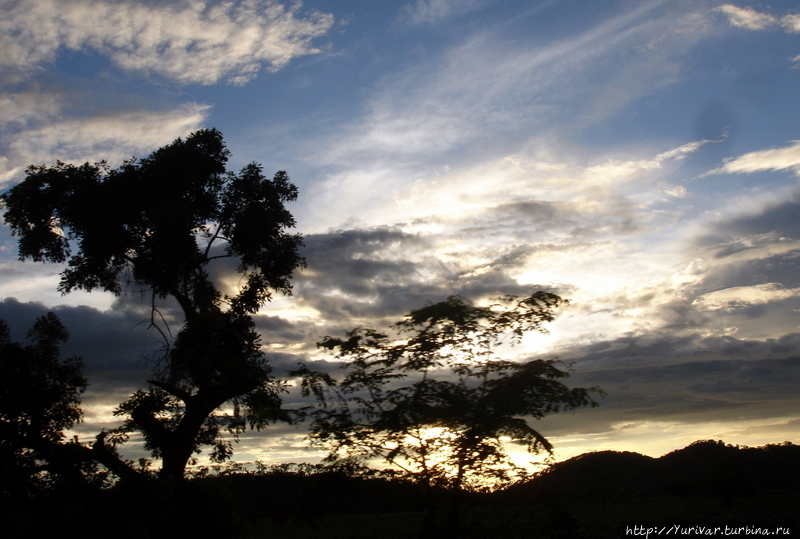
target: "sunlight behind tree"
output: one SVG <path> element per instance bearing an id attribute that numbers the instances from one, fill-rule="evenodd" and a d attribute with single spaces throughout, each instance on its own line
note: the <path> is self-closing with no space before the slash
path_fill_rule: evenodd
<path id="1" fill-rule="evenodd" d="M 363 462 L 378 459 L 424 486 L 472 490 L 491 489 L 525 476 L 525 468 L 515 465 L 505 449 L 509 442 L 524 445 L 530 453 L 552 452 L 552 444 L 527 422 L 556 412 L 597 405 L 590 395 L 601 392 L 598 388 L 569 388 L 558 380 L 568 377 L 570 372 L 554 360 L 507 361 L 496 356 L 505 346 L 518 344 L 527 332 L 544 331 L 543 324 L 553 320 L 555 309 L 566 301 L 554 294 L 540 290 L 528 297 L 506 296 L 487 306 L 478 306 L 458 295 L 413 311 L 391 328 L 391 334 L 358 327 L 341 338 L 327 337 L 318 345 L 335 353 L 345 373 L 341 380 L 303 366 L 294 373 L 302 377 L 303 394 L 316 396 L 319 406 L 311 413 L 311 441 L 330 450 L 328 461 L 347 459 Z"/>

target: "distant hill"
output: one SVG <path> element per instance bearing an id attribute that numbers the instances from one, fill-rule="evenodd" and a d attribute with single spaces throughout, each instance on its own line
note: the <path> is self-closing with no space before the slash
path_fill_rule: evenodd
<path id="1" fill-rule="evenodd" d="M 800 512 L 800 446 L 788 442 L 757 447 L 741 447 L 714 440 L 702 440 L 658 458 L 654 458 L 631 452 L 606 451 L 587 453 L 556 464 L 526 483 L 511 486 L 501 494 L 509 500 L 542 505 L 584 521 L 600 518 L 612 521 L 635 517 L 663 520 L 671 518 L 696 518 L 718 520 L 796 520 Z"/>
<path id="2" fill-rule="evenodd" d="M 605 451 L 586 453 L 554 465 L 521 488 L 532 489 L 558 489 L 565 494 L 583 498 L 609 494 L 614 491 L 644 495 L 669 494 L 714 494 L 722 490 L 745 496 L 763 489 L 794 489 L 800 487 L 800 446 L 788 442 L 757 447 L 744 447 L 728 445 L 721 441 L 702 440 L 658 458 L 654 458 L 632 452 Z"/>

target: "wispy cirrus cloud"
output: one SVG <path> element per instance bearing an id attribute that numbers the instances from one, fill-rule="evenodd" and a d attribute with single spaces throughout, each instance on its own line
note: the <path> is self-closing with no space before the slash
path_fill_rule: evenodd
<path id="1" fill-rule="evenodd" d="M 413 208 L 416 218 L 440 196 L 478 201 L 488 192 L 505 196 L 513 190 L 507 180 L 515 175 L 513 160 L 541 165 L 571 166 L 547 154 L 559 152 L 559 140 L 570 131 L 580 131 L 616 113 L 622 106 L 673 82 L 683 54 L 707 33 L 701 12 L 678 18 L 662 13 L 663 2 L 649 2 L 552 41 L 502 39 L 503 28 L 493 27 L 470 31 L 443 50 L 376 82 L 360 115 L 329 140 L 315 140 L 314 156 L 328 171 L 309 206 L 335 208 L 322 217 L 315 215 L 319 230 L 342 227 L 348 216 L 359 215 L 358 227 L 395 223 L 370 220 L 372 212 L 381 220 L 387 204 Z M 625 177 L 638 178 L 641 171 L 623 167 L 642 166 L 650 172 L 674 158 L 663 156 L 633 165 L 634 159 L 603 160 L 602 170 L 585 171 L 582 187 L 600 188 L 598 178 L 616 184 Z M 564 192 L 573 183 L 558 181 L 559 173 L 550 169 L 551 182 L 539 185 L 538 197 L 550 196 L 542 193 L 543 185 Z M 458 183 L 448 179 L 463 170 L 475 170 L 474 176 Z M 434 198 L 416 196 L 436 186 Z M 336 205 L 320 200 L 336 196 Z M 508 147 L 520 150 L 509 157 Z M 575 169 L 564 172 L 574 178 Z M 692 152 L 688 147 L 675 152 Z"/>
<path id="2" fill-rule="evenodd" d="M 535 124 L 542 130 L 573 121 L 588 114 L 596 121 L 603 110 L 608 115 L 630 99 L 672 80 L 675 60 L 663 61 L 663 56 L 678 55 L 705 31 L 691 16 L 677 22 L 670 18 L 647 18 L 661 2 L 648 2 L 583 31 L 546 44 L 524 41 L 505 43 L 499 39 L 502 28 L 472 32 L 440 54 L 387 77 L 376 85 L 363 116 L 354 123 L 351 134 L 330 147 L 322 157 L 328 162 L 339 163 L 357 153 L 380 159 L 438 154 L 466 144 L 478 138 L 502 131 L 515 134 L 516 130 Z M 607 61 L 619 54 L 634 60 L 623 74 L 616 67 L 611 78 Z M 565 120 L 560 104 L 568 100 L 583 101 L 585 107 Z M 594 100 L 602 94 L 602 103 Z"/>
<path id="3" fill-rule="evenodd" d="M 414 25 L 421 25 L 438 23 L 454 17 L 468 13 L 482 8 L 494 3 L 495 0 L 416 0 L 415 2 L 407 4 L 403 7 L 400 13 L 400 17 L 401 21 Z"/>

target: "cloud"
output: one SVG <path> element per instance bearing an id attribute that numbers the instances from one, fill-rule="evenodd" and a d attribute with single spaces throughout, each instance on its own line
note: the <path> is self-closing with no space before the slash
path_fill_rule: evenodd
<path id="1" fill-rule="evenodd" d="M 5 147 L 4 161 L 0 162 L 0 188 L 4 187 L 19 176 L 27 165 L 53 162 L 56 157 L 63 162 L 107 161 L 112 164 L 118 164 L 123 160 L 145 152 L 149 152 L 152 148 L 202 127 L 208 113 L 208 106 L 189 103 L 178 109 L 165 111 L 153 111 L 143 110 L 85 117 L 55 118 L 37 127 L 7 134 L 0 139 Z"/>
<path id="2" fill-rule="evenodd" d="M 0 319 L 8 322 L 11 328 L 13 341 L 24 342 L 26 333 L 32 326 L 36 318 L 50 311 L 55 312 L 70 334 L 68 342 L 62 346 L 62 357 L 82 357 L 84 364 L 84 371 L 90 383 L 90 391 L 86 394 L 97 404 L 116 405 L 134 389 L 142 386 L 162 344 L 158 333 L 146 330 L 150 312 L 143 303 L 137 309 L 130 305 L 126 308 L 119 307 L 112 311 L 103 311 L 85 306 L 47 306 L 38 302 L 21 302 L 13 298 L 0 299 Z"/>
<path id="3" fill-rule="evenodd" d="M 778 26 L 788 33 L 800 33 L 800 14 L 788 14 L 781 17 L 777 17 L 773 15 L 759 12 L 750 7 L 743 8 L 735 6 L 731 4 L 724 4 L 714 9 L 723 13 L 727 18 L 729 23 L 733 26 L 750 30 L 766 30 Z M 800 67 L 800 55 L 789 59 L 793 63 L 792 68 L 796 68 Z"/>
<path id="4" fill-rule="evenodd" d="M 780 283 L 768 283 L 760 285 L 752 286 L 733 287 L 705 294 L 696 299 L 694 303 L 699 309 L 708 311 L 719 310 L 733 311 L 748 306 L 766 304 L 770 302 L 783 300 L 800 296 L 800 289 L 784 289 Z"/>
<path id="5" fill-rule="evenodd" d="M 790 14 L 782 17 L 781 22 L 782 26 L 788 31 L 794 33 L 800 33 L 800 14 Z"/>
<path id="6" fill-rule="evenodd" d="M 647 201 L 683 192 L 666 177 L 684 157 L 710 141 L 696 141 L 672 154 L 658 155 L 649 148 L 627 155 L 586 155 L 562 143 L 567 134 L 581 133 L 619 111 L 624 105 L 674 81 L 684 53 L 707 32 L 693 17 L 678 17 L 663 13 L 663 2 L 646 2 L 636 8 L 545 41 L 532 37 L 519 40 L 504 39 L 503 28 L 493 27 L 478 32 L 468 29 L 447 48 L 432 51 L 420 62 L 387 75 L 372 87 L 362 114 L 329 139 L 315 139 L 309 151 L 325 176 L 301 202 L 298 219 L 309 232 L 322 233 L 332 229 L 359 228 L 406 223 L 408 232 L 430 233 L 447 228 L 452 215 L 479 219 L 483 210 L 502 203 L 531 200 L 601 206 L 607 203 L 619 211 L 616 229 L 635 224 L 628 200 L 621 200 L 627 188 L 633 190 L 656 177 L 663 182 Z"/>
<path id="7" fill-rule="evenodd" d="M 725 263 L 730 260 L 747 260 L 788 254 L 798 249 L 800 238 L 800 223 L 797 218 L 800 207 L 800 191 L 795 186 L 788 189 L 772 192 L 767 196 L 751 200 L 749 204 L 737 204 L 728 213 L 705 224 L 698 235 L 694 239 L 694 244 L 705 250 L 706 261 L 713 264 L 716 260 Z"/>
<path id="8" fill-rule="evenodd" d="M 470 226 L 485 219 L 507 221 L 520 217 L 529 222 L 531 218 L 549 219 L 549 228 L 570 226 L 584 230 L 632 232 L 642 220 L 652 220 L 652 214 L 645 215 L 644 210 L 668 193 L 685 194 L 685 188 L 670 181 L 670 174 L 679 167 L 683 159 L 711 141 L 696 141 L 653 155 L 639 155 L 633 158 L 583 157 L 580 162 L 565 149 L 536 140 L 518 153 L 477 163 L 439 169 L 401 164 L 395 169 L 374 169 L 363 165 L 332 175 L 309 196 L 300 212 L 300 222 L 313 222 L 315 232 L 328 228 L 365 227 L 402 224 L 404 230 L 426 234 L 440 234 L 458 226 Z M 510 233 L 503 241 L 534 232 L 529 227 L 503 226 Z M 331 208 L 322 215 L 316 209 L 320 207 Z M 540 241 L 548 241 L 548 235 L 535 237 Z M 352 215 L 359 215 L 359 222 L 352 222 Z M 503 213 L 503 209 L 520 210 Z"/>
<path id="9" fill-rule="evenodd" d="M 727 17 L 730 24 L 734 26 L 751 30 L 763 30 L 778 23 L 779 19 L 772 15 L 758 12 L 750 7 L 743 8 L 730 4 L 725 4 L 715 8 L 715 11 L 719 11 Z"/>
<path id="10" fill-rule="evenodd" d="M 355 121 L 343 137 L 341 133 L 319 156 L 327 165 L 345 166 L 359 160 L 369 165 L 390 160 L 397 166 L 422 163 L 445 152 L 465 152 L 455 157 L 469 158 L 471 150 L 485 155 L 487 146 L 493 148 L 512 137 L 518 144 L 520 134 L 535 131 L 547 137 L 573 126 L 592 124 L 618 111 L 623 105 L 673 81 L 681 54 L 706 32 L 704 27 L 688 16 L 676 22 L 675 18 L 651 16 L 661 2 L 647 2 L 632 10 L 545 44 L 537 40 L 509 41 L 503 38 L 503 27 L 468 33 L 457 43 L 417 64 L 386 77 L 375 86 L 363 116 Z"/>
<path id="11" fill-rule="evenodd" d="M 797 271 L 797 262 L 800 258 L 800 226 L 797 221 L 798 205 L 796 189 L 773 196 L 771 200 L 754 201 L 737 207 L 729 202 L 724 206 L 734 206 L 712 220 L 698 222 L 685 231 L 682 268 L 661 284 L 651 283 L 656 302 L 647 310 L 651 328 L 668 330 L 677 335 L 734 336 L 742 339 L 767 340 L 798 331 L 797 311 L 800 307 L 800 275 Z"/>
<path id="12" fill-rule="evenodd" d="M 494 2 L 494 0 L 418 0 L 413 3 L 406 4 L 401 11 L 401 20 L 412 25 L 422 25 L 438 23 L 454 17 L 462 15 L 482 8 Z"/>
<path id="13" fill-rule="evenodd" d="M 681 214 L 675 210 L 653 212 L 653 205 L 662 201 L 669 178 L 685 159 L 710 141 L 696 141 L 623 160 L 604 157 L 582 163 L 559 152 L 534 149 L 470 167 L 442 170 L 390 192 L 386 184 L 356 183 L 335 189 L 336 203 L 316 201 L 311 207 L 335 208 L 362 217 L 358 223 L 347 223 L 340 229 L 306 235 L 308 270 L 297 277 L 296 300 L 322 321 L 317 331 L 329 332 L 364 325 L 380 327 L 393 322 L 412 309 L 455 293 L 478 299 L 506 293 L 525 294 L 542 285 L 574 301 L 554 325 L 553 338 L 535 345 L 550 350 L 559 339 L 605 339 L 629 331 L 642 331 L 643 324 L 695 332 L 692 322 L 702 321 L 703 315 L 688 302 L 674 303 L 675 296 L 691 285 L 664 269 L 685 262 L 684 253 L 674 245 L 680 238 L 661 238 L 659 230 L 669 230 Z M 337 213 L 325 212 L 333 224 Z"/>
<path id="14" fill-rule="evenodd" d="M 430 247 L 425 239 L 417 235 L 408 234 L 395 227 L 378 227 L 370 229 L 338 231 L 322 234 L 306 235 L 304 253 L 309 269 L 299 274 L 295 286 L 295 295 L 300 304 L 317 312 L 325 324 L 353 324 L 356 319 L 372 319 L 375 326 L 381 318 L 395 316 L 417 306 L 426 300 L 435 299 L 440 289 L 435 284 L 437 274 L 442 272 L 441 264 L 430 256 Z M 428 295 L 421 300 L 420 295 Z"/>
<path id="15" fill-rule="evenodd" d="M 776 148 L 751 152 L 737 157 L 726 158 L 722 166 L 708 172 L 704 175 L 728 173 L 750 173 L 764 171 L 772 171 L 791 170 L 796 173 L 800 173 L 800 141 L 793 141 L 792 145 L 782 148 Z"/>
<path id="16" fill-rule="evenodd" d="M 84 441 L 93 439 L 101 429 L 111 429 L 120 425 L 120 418 L 113 415 L 113 411 L 136 390 L 144 387 L 158 357 L 162 345 L 161 336 L 148 327 L 150 316 L 150 301 L 135 294 L 119 297 L 111 310 L 101 310 L 83 306 L 77 307 L 61 305 L 47 306 L 38 302 L 21 302 L 13 298 L 0 299 L 0 319 L 9 323 L 12 340 L 26 343 L 26 333 L 32 326 L 36 318 L 50 311 L 56 314 L 69 332 L 70 338 L 61 348 L 61 358 L 81 356 L 89 386 L 80 399 L 85 421 L 76 425 L 69 434 L 77 434 Z M 307 445 L 297 426 L 276 425 L 265 431 L 242 436 L 243 447 L 237 449 L 237 458 L 251 460 L 274 457 L 276 437 L 288 435 L 295 444 L 290 460 L 297 460 Z M 296 368 L 299 360 L 309 363 L 315 370 L 334 369 L 333 363 L 309 361 L 303 354 L 281 353 L 265 349 L 276 376 L 284 376 L 287 370 Z M 257 315 L 253 319 L 269 344 L 290 334 L 292 325 L 275 317 Z M 125 458 L 149 457 L 140 435 L 134 435 L 122 449 Z M 296 391 L 284 397 L 284 406 L 297 407 L 307 404 Z M 162 306 L 169 316 L 170 305 Z M 257 443 L 259 447 L 249 447 L 248 442 Z"/>
<path id="17" fill-rule="evenodd" d="M 57 114 L 61 107 L 60 99 L 58 95 L 42 93 L 35 87 L 26 91 L 15 93 L 0 94 L 0 126 L 19 127 L 26 125 L 32 122 L 44 120 Z"/>
<path id="18" fill-rule="evenodd" d="M 564 345 L 552 353 L 573 365 L 572 376 L 565 382 L 572 387 L 601 387 L 606 393 L 597 408 L 572 414 L 556 414 L 537 422 L 536 427 L 556 444 L 558 459 L 584 452 L 587 447 L 619 450 L 621 445 L 644 450 L 645 445 L 657 455 L 675 449 L 677 436 L 694 436 L 683 443 L 714 436 L 733 443 L 762 444 L 775 441 L 776 432 L 786 440 L 797 434 L 790 426 L 799 419 L 795 411 L 800 403 L 795 388 L 800 379 L 800 334 L 792 333 L 773 339 L 756 340 L 740 339 L 729 336 L 704 336 L 698 333 L 678 335 L 670 331 L 655 330 L 595 342 Z M 761 426 L 773 425 L 769 432 L 755 433 L 732 432 L 744 425 Z"/>
<path id="19" fill-rule="evenodd" d="M 800 15 L 796 14 L 789 14 L 779 17 L 766 13 L 759 12 L 749 6 L 744 8 L 729 4 L 724 4 L 714 9 L 725 15 L 732 26 L 743 28 L 750 30 L 764 30 L 774 26 L 782 26 L 787 32 L 800 33 Z"/>
<path id="20" fill-rule="evenodd" d="M 376 227 L 368 229 L 352 229 L 306 236 L 304 253 L 309 267 L 297 275 L 293 299 L 287 313 L 280 299 L 270 305 L 269 312 L 292 319 L 296 345 L 314 343 L 326 334 L 336 334 L 360 325 L 369 327 L 384 328 L 402 318 L 406 313 L 427 303 L 440 301 L 453 294 L 460 294 L 477 301 L 506 294 L 527 295 L 540 287 L 516 281 L 514 273 L 527 266 L 531 257 L 546 252 L 547 247 L 523 245 L 489 249 L 466 243 L 454 237 L 428 236 L 404 232 L 398 227 Z M 570 247 L 556 246 L 558 252 Z"/>
<path id="21" fill-rule="evenodd" d="M 391 74 L 361 88 L 368 101 L 357 118 L 342 129 L 320 129 L 305 138 L 313 185 L 293 210 L 304 228 L 308 269 L 297 274 L 294 298 L 277 297 L 255 320 L 277 374 L 296 363 L 320 358 L 314 342 L 360 324 L 383 329 L 413 308 L 459 293 L 476 300 L 503 293 L 525 294 L 542 284 L 573 301 L 550 327 L 552 335 L 526 339 L 524 353 L 578 360 L 575 384 L 600 384 L 612 393 L 599 410 L 582 412 L 570 419 L 586 431 L 655 418 L 662 422 L 698 421 L 738 415 L 773 417 L 783 404 L 796 405 L 796 397 L 755 390 L 753 403 L 742 400 L 748 371 L 754 384 L 796 379 L 797 319 L 793 310 L 800 308 L 800 220 L 791 188 L 757 197 L 752 192 L 707 196 L 708 182 L 684 182 L 716 133 L 709 132 L 688 143 L 651 141 L 617 144 L 636 117 L 603 123 L 646 94 L 658 97 L 635 111 L 663 108 L 661 88 L 680 81 L 688 51 L 694 61 L 697 41 L 708 35 L 706 6 L 689 13 L 669 2 L 646 2 L 609 18 L 584 20 L 577 30 L 558 27 L 549 34 L 504 32 L 509 26 L 478 27 L 459 15 L 482 8 L 483 1 L 410 1 L 399 13 L 409 25 L 454 24 L 434 44 L 418 43 L 421 61 L 392 67 Z M 312 29 L 325 33 L 325 18 L 303 17 L 300 8 L 255 0 L 222 3 L 65 1 L 63 10 L 43 13 L 44 0 L 25 15 L 22 2 L 4 2 L 13 19 L 0 21 L 0 36 L 15 23 L 20 32 L 9 49 L 5 71 L 18 79 L 0 99 L 1 145 L 0 180 L 10 184 L 31 161 L 119 159 L 146 152 L 203 125 L 211 111 L 202 103 L 174 104 L 163 98 L 178 84 L 240 83 L 283 64 L 273 52 L 256 50 L 253 39 L 261 39 L 269 25 L 299 32 L 284 61 L 318 49 Z M 37 75 L 65 50 L 94 55 L 115 74 L 140 82 L 144 72 L 169 81 L 146 105 L 136 95 L 105 94 L 110 79 L 91 79 L 103 88 L 80 88 L 81 96 Z M 125 315 L 115 320 L 105 310 L 58 307 L 89 358 L 103 357 L 113 340 L 148 315 L 134 298 L 119 298 L 112 307 Z M 10 262 L 0 267 L 8 295 L 58 305 L 51 268 L 47 272 Z M 800 142 L 729 159 L 711 174 L 800 170 Z M 110 367 L 130 360 L 115 355 L 105 371 L 92 359 L 93 378 L 112 390 L 142 380 L 142 371 Z M 128 358 L 138 358 L 155 337 L 140 327 L 134 330 L 143 340 L 122 345 Z M 241 284 L 233 266 L 221 264 L 213 276 L 222 287 Z M 121 393 L 91 401 L 98 419 L 125 396 Z M 128 29 L 110 6 L 132 19 Z M 789 27 L 785 17 L 764 27 Z M 23 311 L 11 304 L 3 312 L 13 316 Z M 535 22 L 520 15 L 513 26 Z M 108 18 L 100 24 L 90 6 Z M 154 24 L 142 27 L 145 13 Z M 736 390 L 726 394 L 723 381 Z"/>
<path id="22" fill-rule="evenodd" d="M 80 80 L 80 91 L 71 88 L 76 82 L 63 80 L 63 76 L 43 82 L 36 77 L 65 50 L 105 56 L 117 67 L 136 74 L 153 73 L 182 84 L 245 83 L 255 78 L 263 65 L 275 72 L 297 57 L 321 51 L 312 44 L 313 39 L 326 34 L 334 22 L 332 15 L 315 12 L 302 15 L 300 2 L 287 5 L 270 0 L 147 2 L 125 2 L 110 0 L 0 0 L 3 16 L 0 22 L 0 73 L 0 189 L 19 178 L 26 165 L 58 160 L 75 162 L 105 159 L 113 163 L 150 150 L 203 126 L 209 114 L 210 106 L 193 102 L 177 105 L 123 94 L 119 86 L 99 76 L 91 86 Z M 112 111 L 105 105 L 116 101 Z"/>
<path id="23" fill-rule="evenodd" d="M 118 2 L 103 0 L 5 0 L 3 4 L 4 17 L 0 25 L 3 59 L 0 69 L 31 72 L 37 70 L 42 63 L 54 61 L 60 47 L 78 51 L 95 51 L 107 56 L 122 69 L 157 73 L 183 83 L 212 84 L 223 80 L 235 84 L 242 84 L 254 78 L 264 63 L 272 70 L 280 69 L 294 57 L 320 52 L 310 41 L 326 33 L 334 23 L 332 15 L 315 12 L 304 18 L 298 17 L 299 3 L 289 6 L 267 0 L 248 0 L 214 4 L 203 1 L 183 1 L 165 4 Z"/>

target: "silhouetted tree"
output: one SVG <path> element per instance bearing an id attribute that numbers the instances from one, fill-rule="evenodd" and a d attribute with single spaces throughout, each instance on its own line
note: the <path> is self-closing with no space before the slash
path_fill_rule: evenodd
<path id="1" fill-rule="evenodd" d="M 295 373 L 303 376 L 302 391 L 316 395 L 320 406 L 312 412 L 311 440 L 330 449 L 329 461 L 348 458 L 363 462 L 379 458 L 425 486 L 447 486 L 455 491 L 485 488 L 507 482 L 519 468 L 512 463 L 505 449 L 505 443 L 523 443 L 531 453 L 553 450 L 549 441 L 529 424 L 528 419 L 539 419 L 554 412 L 597 405 L 590 395 L 598 389 L 569 388 L 560 381 L 570 374 L 554 360 L 511 361 L 496 358 L 504 346 L 518 344 L 526 332 L 544 332 L 543 323 L 552 321 L 554 310 L 565 301 L 558 296 L 541 290 L 528 297 L 506 296 L 491 305 L 479 306 L 458 295 L 411 312 L 387 333 L 358 327 L 342 338 L 326 337 L 318 346 L 335 352 L 346 374 L 341 380 L 302 366 Z"/>
<path id="2" fill-rule="evenodd" d="M 60 292 L 100 289 L 119 295 L 131 287 L 149 294 L 152 299 L 150 326 L 160 331 L 166 345 L 146 388 L 138 391 L 115 412 L 126 419 L 120 430 L 100 434 L 91 449 L 98 460 L 122 477 L 135 477 L 139 471 L 111 455 L 115 446 L 124 442 L 132 431 L 142 432 L 148 448 L 162 461 L 160 477 L 180 480 L 192 455 L 206 445 L 213 445 L 212 458 L 221 462 L 231 455 L 231 442 L 221 437 L 226 430 L 235 438 L 248 424 L 259 429 L 274 421 L 290 419 L 280 404 L 284 383 L 273 376 L 262 352 L 251 315 L 267 302 L 275 291 L 290 295 L 292 273 L 305 264 L 297 249 L 302 245 L 301 235 L 287 232 L 296 223 L 284 204 L 297 198 L 297 190 L 283 171 L 267 179 L 258 164 L 249 164 L 238 173 L 225 170 L 229 153 L 218 130 L 200 130 L 139 160 L 130 160 L 114 170 L 103 163 L 76 166 L 59 162 L 54 166 L 31 166 L 24 181 L 2 196 L 6 221 L 19 239 L 20 259 L 67 264 L 61 274 Z M 157 301 L 173 297 L 182 312 L 181 328 L 173 340 Z M 226 269 L 239 272 L 239 286 L 225 289 L 211 276 Z M 226 402 L 231 405 L 228 414 L 219 411 Z"/>
<path id="3" fill-rule="evenodd" d="M 48 488 L 63 470 L 58 467 L 57 448 L 63 443 L 66 431 L 82 418 L 79 398 L 88 384 L 81 372 L 81 362 L 79 358 L 60 359 L 60 345 L 67 340 L 69 334 L 53 312 L 38 318 L 27 336 L 32 344 L 25 345 L 11 341 L 9 327 L 4 321 L 0 321 L 0 477 L 0 493 L 5 496 L 24 496 L 34 494 Z"/>

